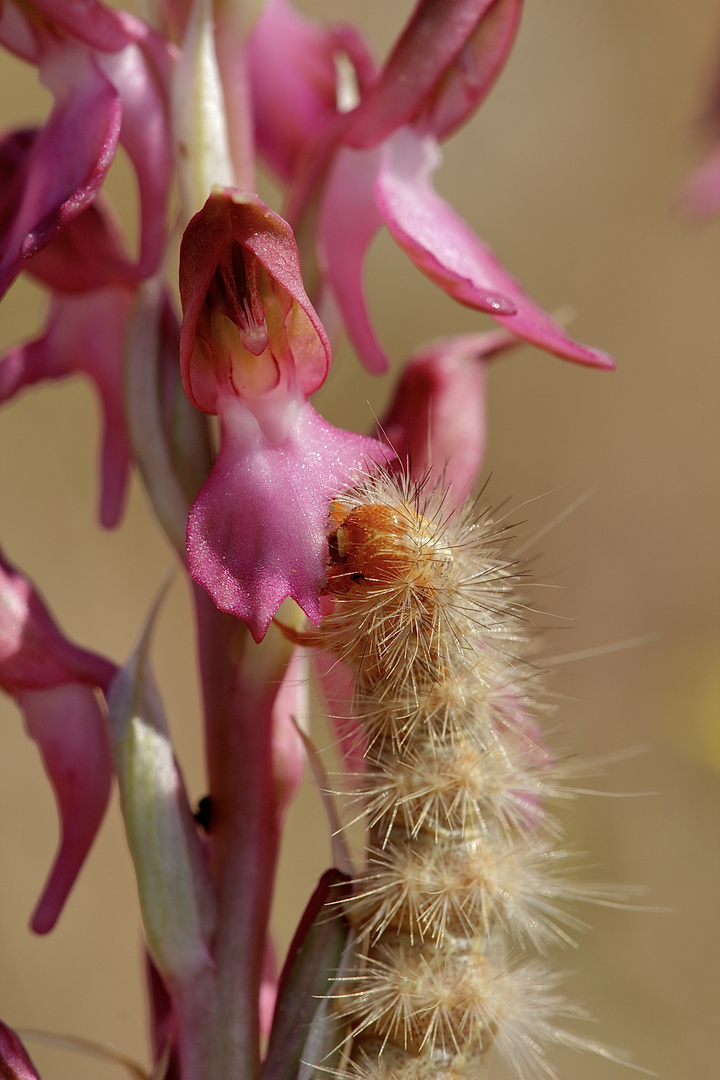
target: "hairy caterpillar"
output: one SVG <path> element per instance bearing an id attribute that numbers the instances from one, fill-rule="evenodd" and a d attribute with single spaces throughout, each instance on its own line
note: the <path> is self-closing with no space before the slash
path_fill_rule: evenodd
<path id="1" fill-rule="evenodd" d="M 606 1048 L 566 1032 L 557 1023 L 580 1012 L 566 1005 L 542 959 L 550 944 L 571 940 L 568 931 L 582 924 L 562 909 L 566 898 L 601 899 L 603 893 L 567 881 L 557 822 L 544 803 L 560 793 L 555 762 L 546 750 L 531 706 L 536 671 L 525 658 L 527 629 L 518 588 L 519 571 L 504 553 L 506 530 L 472 505 L 450 513 L 443 493 L 381 471 L 335 500 L 331 506 L 327 592 L 335 603 L 311 641 L 351 667 L 354 679 L 353 711 L 364 731 L 365 769 L 354 793 L 368 822 L 367 859 L 345 908 L 357 939 L 352 968 L 336 982 L 331 1004 L 347 1025 L 349 1051 L 340 1075 L 368 1080 L 455 1080 L 487 1076 L 488 1060 L 499 1055 L 515 1076 L 556 1076 L 543 1048 L 549 1042 L 590 1049 L 617 1060 Z"/>

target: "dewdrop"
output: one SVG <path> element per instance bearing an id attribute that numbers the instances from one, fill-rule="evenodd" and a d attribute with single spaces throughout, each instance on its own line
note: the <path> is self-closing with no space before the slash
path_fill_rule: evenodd
<path id="1" fill-rule="evenodd" d="M 553 1042 L 614 1056 L 606 1048 L 568 1033 L 558 1023 L 579 1015 L 558 993 L 558 977 L 545 969 L 544 953 L 583 924 L 562 908 L 568 898 L 598 899 L 601 893 L 567 881 L 558 823 L 546 803 L 561 793 L 556 764 L 545 748 L 531 707 L 537 675 L 529 661 L 518 568 L 505 556 L 506 530 L 472 504 L 453 513 L 444 494 L 384 472 L 367 479 L 331 503 L 327 590 L 334 608 L 308 640 L 338 657 L 354 674 L 353 712 L 364 728 L 365 770 L 356 780 L 352 801 L 367 821 L 366 859 L 344 907 L 357 940 L 352 965 L 335 983 L 330 1004 L 346 1026 L 346 1058 L 339 1075 L 364 1080 L 450 1080 L 490 1076 L 489 1055 L 503 1059 L 512 1076 L 555 1076 L 544 1046 Z"/>

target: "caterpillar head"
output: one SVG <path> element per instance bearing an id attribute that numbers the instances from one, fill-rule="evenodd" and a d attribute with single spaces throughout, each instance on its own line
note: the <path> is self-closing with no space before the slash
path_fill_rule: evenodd
<path id="1" fill-rule="evenodd" d="M 430 521 L 405 502 L 396 504 L 374 502 L 358 505 L 335 499 L 330 506 L 329 562 L 327 591 L 332 595 L 341 596 L 354 591 L 384 590 L 395 588 L 424 589 L 436 584 L 438 571 L 454 557 L 445 539 Z"/>

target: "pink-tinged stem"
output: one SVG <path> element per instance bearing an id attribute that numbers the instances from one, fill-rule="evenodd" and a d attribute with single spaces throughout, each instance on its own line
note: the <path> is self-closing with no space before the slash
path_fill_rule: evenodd
<path id="1" fill-rule="evenodd" d="M 215 1076 L 225 1075 L 215 1071 L 214 1056 L 222 1046 L 222 1041 L 217 1039 L 217 1025 L 213 1031 L 214 982 L 211 971 L 205 971 L 189 985 L 172 988 L 171 994 L 176 1027 L 177 1059 L 181 1080 L 214 1080 Z"/>
<path id="2" fill-rule="evenodd" d="M 199 634 L 199 649 L 206 710 L 206 746 L 212 814 L 210 829 L 211 870 L 217 901 L 217 929 L 213 949 L 217 973 L 216 1036 L 210 1040 L 213 1061 L 206 1074 L 214 1080 L 251 1080 L 259 1069 L 259 1003 L 267 927 L 278 846 L 278 831 L 273 778 L 271 709 L 291 647 L 274 631 L 257 647 L 243 623 L 217 610 L 203 588 L 194 588 Z"/>

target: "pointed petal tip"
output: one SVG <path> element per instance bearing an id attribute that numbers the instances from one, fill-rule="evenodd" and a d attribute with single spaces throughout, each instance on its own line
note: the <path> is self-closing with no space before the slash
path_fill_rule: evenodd
<path id="1" fill-rule="evenodd" d="M 369 373 L 380 376 L 388 373 L 391 365 L 387 355 L 377 341 L 372 343 L 353 340 L 353 344 L 358 354 L 359 359 Z"/>
<path id="2" fill-rule="evenodd" d="M 564 358 L 578 362 L 587 366 L 609 371 L 615 370 L 617 366 L 616 362 L 612 356 L 602 350 L 585 346 L 579 346 L 572 342 L 573 348 L 564 352 L 557 354 Z"/>
<path id="3" fill-rule="evenodd" d="M 112 764 L 105 718 L 92 689 L 76 682 L 44 689 L 24 690 L 16 696 L 23 713 L 28 734 L 38 745 L 46 772 L 53 788 L 61 825 L 61 841 L 48 879 L 31 920 L 32 930 L 42 935 L 52 930 L 76 881 L 103 820 L 110 795 L 112 776 Z"/>
<path id="4" fill-rule="evenodd" d="M 257 645 L 263 640 L 274 617 L 284 600 L 289 598 L 295 601 L 315 627 L 319 625 L 322 615 L 319 598 L 315 593 L 302 591 L 282 580 L 271 581 L 264 577 L 254 598 L 245 588 L 238 571 L 223 571 L 218 562 L 199 555 L 202 524 L 200 511 L 196 516 L 197 520 L 192 522 L 192 511 L 188 523 L 188 566 L 191 577 L 208 593 L 218 610 L 230 615 L 245 623 Z"/>
<path id="5" fill-rule="evenodd" d="M 595 350 L 596 362 L 596 366 L 604 370 L 612 371 L 616 369 L 617 365 L 613 357 L 608 354 Z"/>
<path id="6" fill-rule="evenodd" d="M 38 902 L 30 920 L 30 928 L 35 935 L 42 936 L 47 935 L 54 929 L 62 909 L 64 902 L 58 903 L 56 897 L 50 895 L 46 889 Z"/>
<path id="7" fill-rule="evenodd" d="M 526 343 L 565 360 L 598 370 L 611 371 L 616 369 L 616 362 L 611 355 L 602 350 L 580 344 L 566 335 L 562 328 L 547 317 L 542 326 L 525 323 L 516 332 L 519 343 Z M 511 322 L 502 323 L 512 331 Z"/>

